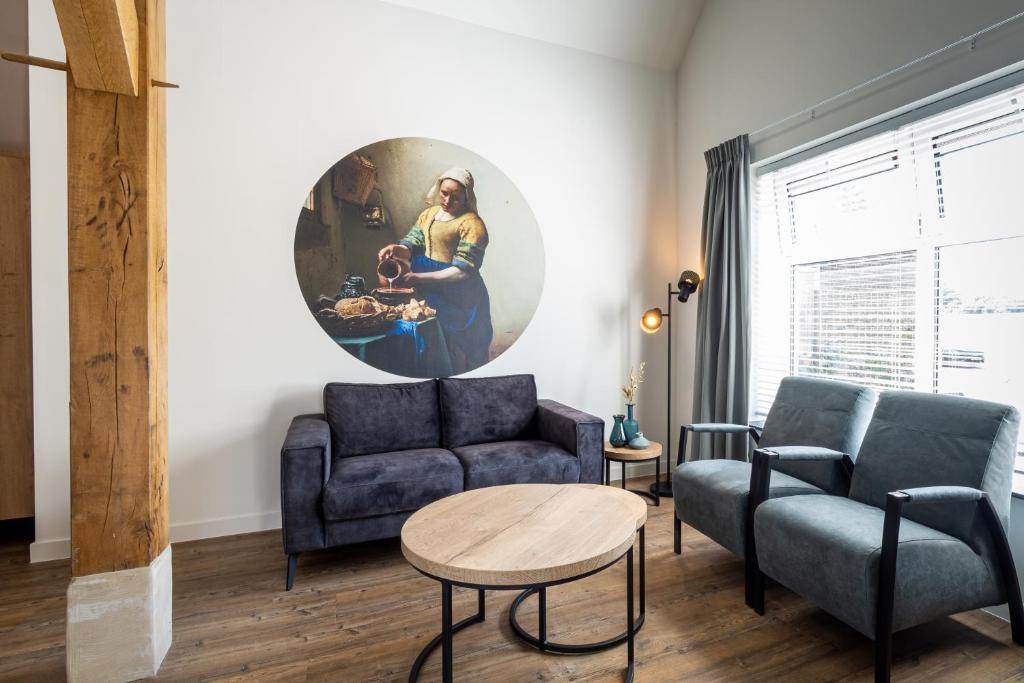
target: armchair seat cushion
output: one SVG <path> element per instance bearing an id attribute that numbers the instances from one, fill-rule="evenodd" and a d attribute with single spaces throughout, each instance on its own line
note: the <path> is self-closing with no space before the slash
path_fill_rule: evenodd
<path id="1" fill-rule="evenodd" d="M 758 507 L 754 522 L 757 556 L 761 571 L 869 637 L 874 639 L 879 564 L 883 534 L 884 510 L 846 498 L 820 495 L 769 500 Z M 940 616 L 1003 602 L 996 569 L 960 539 L 905 518 L 901 520 L 897 558 L 893 631 L 905 629 Z"/>
<path id="2" fill-rule="evenodd" d="M 452 449 L 465 471 L 465 490 L 491 486 L 518 483 L 574 483 L 580 481 L 580 464 L 576 456 L 549 442 L 537 440 L 515 440 L 459 447 Z"/>
<path id="3" fill-rule="evenodd" d="M 339 458 L 334 459 L 331 476 L 323 491 L 323 509 L 325 519 L 334 521 L 357 519 L 416 510 L 430 503 L 463 490 L 463 471 L 458 459 L 449 451 L 436 447 Z"/>
<path id="4" fill-rule="evenodd" d="M 740 557 L 745 556 L 745 524 L 748 503 L 751 468 L 749 463 L 732 460 L 705 460 L 683 463 L 673 472 L 673 491 L 679 518 L 687 524 L 697 529 Z M 781 472 L 773 471 L 770 478 L 770 498 L 824 493 L 823 489 Z"/>

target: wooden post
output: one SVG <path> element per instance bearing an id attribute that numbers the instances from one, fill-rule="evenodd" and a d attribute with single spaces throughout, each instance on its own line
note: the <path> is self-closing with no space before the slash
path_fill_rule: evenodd
<path id="1" fill-rule="evenodd" d="M 139 72 L 141 57 L 143 23 L 133 0 L 53 0 L 75 83 L 78 88 L 132 95 L 138 94 Z"/>
<path id="2" fill-rule="evenodd" d="M 68 76 L 68 138 L 69 264 L 71 387 L 71 522 L 72 574 L 76 576 L 146 566 L 167 546 L 166 459 L 166 268 L 165 91 L 145 86 L 136 97 L 80 88 Z M 138 0 L 140 81 L 163 77 L 164 28 L 162 3 L 155 0 Z"/>
<path id="3" fill-rule="evenodd" d="M 138 39 L 136 70 L 139 94 L 81 87 L 74 50 L 101 52 L 119 39 L 93 30 L 80 35 L 81 22 L 59 21 L 70 59 L 67 86 L 69 243 L 71 478 L 71 584 L 68 595 L 68 676 L 72 681 L 131 680 L 155 674 L 170 643 L 170 553 L 167 530 L 166 235 L 165 89 L 153 87 L 150 80 L 164 78 L 164 0 L 134 0 Z M 53 0 L 59 17 L 70 7 L 123 6 L 122 0 Z M 104 68 L 108 65 L 100 60 L 100 85 L 116 81 Z"/>

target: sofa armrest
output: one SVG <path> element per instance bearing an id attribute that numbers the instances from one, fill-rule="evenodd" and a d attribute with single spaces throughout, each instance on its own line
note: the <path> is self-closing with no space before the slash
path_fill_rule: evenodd
<path id="1" fill-rule="evenodd" d="M 538 435 L 540 439 L 551 442 L 576 455 L 580 462 L 580 483 L 601 483 L 604 451 L 604 421 L 599 418 L 548 399 L 538 399 L 537 420 Z"/>
<path id="2" fill-rule="evenodd" d="M 289 554 L 326 547 L 325 530 L 321 507 L 322 491 L 330 476 L 331 461 L 330 428 L 323 414 L 298 415 L 291 422 L 281 450 L 281 507 L 284 550 Z"/>

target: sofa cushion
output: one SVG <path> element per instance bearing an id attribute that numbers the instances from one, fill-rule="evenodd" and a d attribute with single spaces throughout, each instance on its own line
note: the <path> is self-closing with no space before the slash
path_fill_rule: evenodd
<path id="1" fill-rule="evenodd" d="M 324 392 L 325 413 L 332 433 L 332 453 L 336 458 L 421 448 L 436 448 L 440 446 L 440 430 L 436 380 L 415 383 L 375 384 L 331 383 L 326 385 Z"/>
<path id="2" fill-rule="evenodd" d="M 734 460 L 715 459 L 681 463 L 675 470 L 672 477 L 675 506 L 681 520 L 742 558 L 745 553 L 745 535 L 751 471 L 751 464 Z M 823 489 L 781 472 L 773 471 L 770 476 L 769 498 L 824 493 Z"/>
<path id="3" fill-rule="evenodd" d="M 869 637 L 874 637 L 879 564 L 883 532 L 884 510 L 846 498 L 823 495 L 809 495 L 769 500 L 758 507 L 753 524 L 760 570 Z M 961 540 L 906 518 L 901 520 L 897 557 L 894 616 L 894 632 L 949 614 L 1004 602 L 996 566 Z"/>
<path id="4" fill-rule="evenodd" d="M 335 459 L 331 476 L 323 492 L 324 517 L 328 520 L 349 520 L 415 510 L 439 499 L 463 490 L 463 472 L 458 459 L 450 451 L 434 448 L 382 453 Z"/>
<path id="5" fill-rule="evenodd" d="M 535 435 L 535 417 L 537 406 L 537 393 L 533 375 L 513 375 L 496 377 L 439 380 L 443 443 L 444 448 L 453 448 L 466 445 L 531 438 Z"/>
<path id="6" fill-rule="evenodd" d="M 458 447 L 453 449 L 465 472 L 464 486 L 466 490 L 498 485 L 517 483 L 570 483 L 579 482 L 580 470 L 579 461 L 576 456 L 546 441 L 532 440 L 514 440 Z"/>

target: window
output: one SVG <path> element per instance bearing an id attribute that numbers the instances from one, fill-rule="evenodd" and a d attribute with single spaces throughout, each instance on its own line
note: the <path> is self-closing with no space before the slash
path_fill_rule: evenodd
<path id="1" fill-rule="evenodd" d="M 792 374 L 840 379 L 883 389 L 911 389 L 963 395 L 1013 404 L 1024 411 L 1024 359 L 1018 351 L 1024 332 L 1024 242 L 1024 86 L 1018 86 L 826 153 L 759 175 L 755 184 L 753 248 L 753 419 L 764 419 L 783 376 Z"/>

